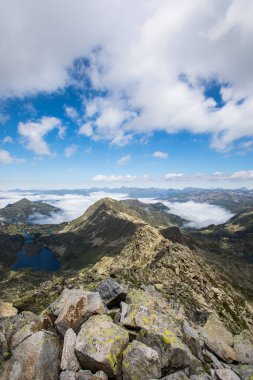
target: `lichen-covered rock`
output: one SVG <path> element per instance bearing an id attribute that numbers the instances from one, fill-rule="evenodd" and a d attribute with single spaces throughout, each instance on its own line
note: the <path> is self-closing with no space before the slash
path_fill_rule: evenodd
<path id="1" fill-rule="evenodd" d="M 75 372 L 70 370 L 66 370 L 66 371 L 61 372 L 59 379 L 60 380 L 75 380 L 77 379 L 76 374 Z"/>
<path id="2" fill-rule="evenodd" d="M 55 321 L 55 325 L 60 334 L 64 336 L 65 332 L 71 327 L 74 331 L 77 331 L 83 322 L 89 318 L 92 315 L 105 313 L 106 311 L 105 307 L 99 293 L 94 292 L 84 291 L 80 289 L 64 289 L 59 299 L 49 306 L 50 311 L 58 318 Z"/>
<path id="3" fill-rule="evenodd" d="M 80 366 L 75 354 L 76 336 L 75 332 L 71 329 L 68 329 L 65 334 L 62 354 L 61 361 L 61 369 L 62 371 L 69 370 L 76 372 L 80 369 Z"/>
<path id="4" fill-rule="evenodd" d="M 127 348 L 123 354 L 122 373 L 123 371 L 123 380 L 136 380 L 134 379 L 148 380 L 154 378 L 160 378 L 161 374 L 161 365 L 159 357 L 156 351 L 142 343 L 137 341 L 133 341 Z"/>
<path id="5" fill-rule="evenodd" d="M 253 336 L 249 333 L 245 331 L 239 335 L 235 336 L 234 341 L 234 350 L 237 356 L 239 362 L 243 364 L 253 364 Z"/>
<path id="6" fill-rule="evenodd" d="M 216 315 L 211 315 L 208 320 L 204 326 L 201 331 L 207 348 L 222 360 L 226 362 L 230 363 L 238 361 L 237 355 L 232 347 L 233 345 L 233 335 L 225 327 Z"/>
<path id="7" fill-rule="evenodd" d="M 168 314 L 163 314 L 147 307 L 142 305 L 136 304 L 131 304 L 128 308 L 126 315 L 122 322 L 124 326 L 131 329 L 135 329 L 139 330 L 143 328 L 149 329 L 151 327 L 155 327 L 160 330 L 170 330 L 180 335 L 181 333 L 181 329 L 178 323 Z"/>
<path id="8" fill-rule="evenodd" d="M 108 376 L 102 371 L 99 371 L 97 372 L 93 375 L 92 380 L 108 380 Z"/>
<path id="9" fill-rule="evenodd" d="M 102 370 L 110 377 L 119 375 L 121 371 L 122 357 L 122 353 L 129 341 L 129 339 L 127 331 L 113 323 L 112 319 L 108 316 L 104 315 L 90 317 L 82 326 L 76 341 L 76 353 L 82 368 L 90 369 L 94 372 L 97 370 Z"/>
<path id="10" fill-rule="evenodd" d="M 142 342 L 156 351 L 160 357 L 161 363 L 162 368 L 170 367 L 175 369 L 180 368 L 190 367 L 192 374 L 196 368 L 200 366 L 200 363 L 196 357 L 194 357 L 190 350 L 181 340 L 176 334 L 176 333 L 164 327 L 156 325 L 151 326 L 148 328 L 143 328 L 138 335 L 137 340 Z"/>
<path id="11" fill-rule="evenodd" d="M 192 375 L 190 378 L 190 380 L 213 380 L 213 377 L 209 375 L 206 373 L 201 373 L 197 375 Z"/>
<path id="12" fill-rule="evenodd" d="M 30 379 L 51 380 L 57 380 L 60 372 L 60 365 L 61 343 L 60 338 L 51 332 L 41 331 L 42 332 L 37 332 L 28 337 L 23 341 L 13 350 L 11 359 L 5 364 L 1 380 L 26 380 Z"/>
<path id="13" fill-rule="evenodd" d="M 218 369 L 220 370 L 216 370 L 215 373 L 218 380 L 240 380 L 240 378 L 230 369 Z"/>
<path id="14" fill-rule="evenodd" d="M 96 290 L 100 295 L 106 305 L 106 306 L 111 307 L 116 305 L 125 300 L 126 296 L 126 293 L 123 287 L 111 278 L 109 277 L 98 286 Z"/>

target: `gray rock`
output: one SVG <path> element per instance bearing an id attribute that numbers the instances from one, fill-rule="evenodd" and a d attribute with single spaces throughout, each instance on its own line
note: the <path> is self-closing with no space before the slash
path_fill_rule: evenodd
<path id="1" fill-rule="evenodd" d="M 93 373 L 89 370 L 80 370 L 77 374 L 77 380 L 93 380 Z"/>
<path id="2" fill-rule="evenodd" d="M 13 350 L 11 359 L 7 362 L 4 368 L 1 379 L 8 380 L 24 380 L 28 379 L 51 380 L 58 380 L 60 369 L 61 339 L 52 333 L 44 331 L 40 331 L 35 333 L 28 337 Z"/>
<path id="3" fill-rule="evenodd" d="M 80 289 L 64 289 L 59 299 L 49 306 L 52 313 L 58 317 L 55 321 L 55 325 L 60 334 L 64 336 L 65 332 L 71 327 L 76 333 L 80 327 L 83 322 L 88 319 L 91 315 L 107 313 L 99 293 L 94 292 L 84 291 Z"/>
<path id="4" fill-rule="evenodd" d="M 211 363 L 212 363 L 212 367 L 215 369 L 221 369 L 225 368 L 223 363 L 222 363 L 218 360 L 216 356 L 209 351 L 207 350 L 203 350 L 203 355 L 206 362 Z"/>
<path id="5" fill-rule="evenodd" d="M 102 371 L 99 371 L 97 372 L 93 375 L 92 380 L 108 380 L 108 376 Z"/>
<path id="6" fill-rule="evenodd" d="M 60 380 L 76 380 L 77 378 L 76 379 L 76 374 L 75 372 L 70 370 L 66 370 L 66 371 L 61 372 L 59 379 Z"/>
<path id="7" fill-rule="evenodd" d="M 189 376 L 188 378 L 185 373 L 183 371 L 180 371 L 176 372 L 172 374 L 162 378 L 161 380 L 189 380 Z"/>
<path id="8" fill-rule="evenodd" d="M 94 372 L 100 370 L 104 371 L 109 377 L 115 377 L 119 375 L 121 371 L 122 358 L 122 354 L 128 343 L 129 339 L 127 331 L 115 324 L 109 316 L 105 315 L 91 316 L 82 326 L 76 341 L 76 354 L 82 367 L 89 369 Z"/>
<path id="9" fill-rule="evenodd" d="M 203 360 L 203 357 L 201 349 L 203 345 L 203 343 L 200 338 L 196 330 L 195 330 L 189 325 L 187 321 L 184 321 L 183 328 L 183 340 L 190 349 L 194 356 L 198 357 L 201 360 Z"/>
<path id="10" fill-rule="evenodd" d="M 125 300 L 126 296 L 126 292 L 125 292 L 123 287 L 111 278 L 109 277 L 98 286 L 96 290 L 100 295 L 106 305 L 106 306 L 111 307 L 116 305 Z"/>
<path id="11" fill-rule="evenodd" d="M 134 379 L 148 380 L 154 378 L 160 378 L 161 374 L 161 365 L 159 357 L 156 351 L 148 347 L 142 343 L 137 341 L 133 341 L 127 348 L 124 352 L 123 357 L 122 370 L 123 376 L 123 380 L 136 380 Z"/>
<path id="12" fill-rule="evenodd" d="M 229 369 L 218 369 L 220 370 L 216 370 L 215 373 L 218 380 L 240 380 L 240 379 L 236 373 Z"/>
<path id="13" fill-rule="evenodd" d="M 253 364 L 253 338 L 251 334 L 245 331 L 239 335 L 234 337 L 234 350 L 237 356 L 239 362 L 243 364 Z"/>
<path id="14" fill-rule="evenodd" d="M 80 369 L 80 366 L 78 361 L 75 355 L 76 335 L 74 331 L 72 329 L 68 329 L 65 334 L 64 338 L 64 342 L 61 361 L 61 369 L 62 371 L 69 370 L 76 372 Z"/>
<path id="15" fill-rule="evenodd" d="M 121 302 L 120 305 L 121 310 L 120 323 L 123 323 L 125 317 L 126 317 L 129 305 L 124 302 Z"/>
<path id="16" fill-rule="evenodd" d="M 231 367 L 234 372 L 243 380 L 252 380 L 253 378 L 253 366 L 251 365 L 232 365 Z"/>
<path id="17" fill-rule="evenodd" d="M 1 362 L 6 359 L 6 358 L 8 354 L 8 348 L 7 341 L 4 334 L 1 331 L 0 334 L 0 364 L 1 366 Z"/>
<path id="18" fill-rule="evenodd" d="M 194 357 L 190 350 L 173 331 L 169 331 L 166 327 L 162 328 L 155 325 L 147 329 L 142 329 L 138 335 L 137 340 L 142 342 L 153 349 L 157 352 L 161 360 L 161 365 L 163 369 L 168 367 L 171 369 L 184 368 L 188 367 L 191 369 L 191 373 L 195 373 L 195 369 L 199 367 L 200 363 L 198 359 Z"/>
<path id="19" fill-rule="evenodd" d="M 205 373 L 203 373 L 196 375 L 192 375 L 190 378 L 190 380 L 212 380 L 212 377 Z"/>

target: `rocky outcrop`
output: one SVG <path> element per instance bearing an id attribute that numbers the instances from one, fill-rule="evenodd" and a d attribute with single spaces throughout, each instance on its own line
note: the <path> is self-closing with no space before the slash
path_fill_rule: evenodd
<path id="1" fill-rule="evenodd" d="M 103 289 L 106 283 L 113 284 L 109 287 L 117 290 L 110 292 L 111 297 L 106 297 L 101 293 L 75 289 L 65 289 L 60 296 L 39 316 L 25 312 L 0 320 L 0 358 L 3 363 L 0 380 L 106 380 L 110 379 L 121 380 L 153 380 L 157 379 L 170 380 L 250 380 L 253 373 L 252 353 L 253 349 L 253 336 L 248 329 L 236 335 L 226 327 L 224 323 L 216 313 L 210 314 L 203 323 L 190 320 L 186 314 L 183 306 L 167 298 L 153 287 L 143 285 L 139 288 L 119 284 L 111 277 L 96 289 Z M 124 293 L 124 303 L 118 295 Z M 107 309 L 108 301 L 111 309 Z"/>
<path id="2" fill-rule="evenodd" d="M 57 317 L 55 321 L 55 325 L 60 334 L 64 336 L 67 329 L 71 328 L 75 331 L 77 331 L 83 322 L 87 319 L 92 315 L 97 314 L 102 314 L 106 312 L 105 307 L 99 293 L 90 292 L 86 292 L 79 289 L 72 289 L 74 290 L 65 289 L 58 300 L 49 306 L 49 308 L 53 314 L 53 315 Z"/>
<path id="3" fill-rule="evenodd" d="M 97 288 L 97 293 L 98 291 L 100 295 L 107 307 L 111 307 L 118 304 L 120 301 L 124 301 L 126 297 L 126 294 L 123 287 L 116 282 L 112 279 L 108 278 L 100 284 Z"/>

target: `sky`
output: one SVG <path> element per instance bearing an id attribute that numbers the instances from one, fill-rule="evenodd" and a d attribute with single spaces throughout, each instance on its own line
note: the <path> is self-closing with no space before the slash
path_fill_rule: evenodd
<path id="1" fill-rule="evenodd" d="M 137 0 L 78 0 L 0 0 L 0 190 L 17 189 L 43 189 L 136 186 L 141 187 L 217 187 L 236 188 L 244 186 L 253 189 L 253 4 L 252 0 Z"/>

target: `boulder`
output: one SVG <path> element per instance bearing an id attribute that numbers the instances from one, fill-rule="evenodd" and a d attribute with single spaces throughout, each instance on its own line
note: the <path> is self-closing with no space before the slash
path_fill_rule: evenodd
<path id="1" fill-rule="evenodd" d="M 154 378 L 160 378 L 161 374 L 161 365 L 159 357 L 156 351 L 142 343 L 137 341 L 133 341 L 127 348 L 123 354 L 122 373 L 123 371 L 123 380 L 136 380 L 134 379 L 148 380 Z"/>
<path id="2" fill-rule="evenodd" d="M 201 350 L 203 346 L 203 342 L 200 338 L 196 330 L 191 327 L 187 321 L 184 321 L 183 328 L 183 340 L 185 344 L 189 347 L 194 356 L 198 357 L 200 360 L 204 360 L 203 359 L 202 351 Z"/>
<path id="3" fill-rule="evenodd" d="M 173 331 L 168 330 L 168 329 L 150 325 L 149 329 L 142 329 L 138 335 L 137 340 L 140 341 L 155 350 L 158 354 L 160 358 L 162 368 L 168 368 L 173 369 L 190 367 L 191 373 L 195 373 L 195 369 L 199 367 L 200 363 L 198 359 L 194 357 L 190 350 Z"/>
<path id="4" fill-rule="evenodd" d="M 240 379 L 237 374 L 230 369 L 219 369 L 215 371 L 216 376 L 218 380 L 240 380 Z"/>
<path id="5" fill-rule="evenodd" d="M 109 316 L 105 315 L 91 316 L 82 326 L 76 341 L 76 353 L 82 368 L 90 369 L 94 372 L 98 370 L 102 370 L 110 377 L 114 377 L 119 375 L 121 371 L 122 357 L 123 350 L 125 349 L 129 341 L 128 333 L 125 329 L 115 324 Z"/>
<path id="6" fill-rule="evenodd" d="M 108 380 L 108 376 L 102 371 L 99 371 L 97 372 L 93 375 L 92 380 Z"/>
<path id="7" fill-rule="evenodd" d="M 76 335 L 74 331 L 72 329 L 68 329 L 65 334 L 62 354 L 61 361 L 61 370 L 63 371 L 68 370 L 76 372 L 80 369 L 80 366 L 78 361 L 75 355 Z"/>
<path id="8" fill-rule="evenodd" d="M 224 368 L 224 364 L 220 362 L 216 356 L 209 351 L 207 350 L 203 350 L 203 354 L 204 360 L 208 363 L 212 363 L 212 368 L 218 369 L 222 369 Z"/>
<path id="9" fill-rule="evenodd" d="M 77 379 L 76 374 L 75 372 L 70 370 L 66 370 L 66 371 L 61 372 L 59 379 L 60 380 L 75 380 Z"/>
<path id="10" fill-rule="evenodd" d="M 241 334 L 234 337 L 234 350 L 237 356 L 238 360 L 241 364 L 253 364 L 253 338 L 251 334 L 245 331 L 241 333 Z"/>
<path id="11" fill-rule="evenodd" d="M 213 377 L 208 375 L 207 373 L 201 373 L 197 375 L 192 375 L 190 378 L 190 380 L 213 380 Z"/>
<path id="12" fill-rule="evenodd" d="M 100 296 L 99 293 L 94 292 L 84 291 L 80 289 L 64 289 L 59 299 L 50 305 L 49 309 L 57 318 L 55 321 L 55 325 L 60 334 L 64 336 L 65 332 L 71 327 L 76 333 L 84 321 L 88 319 L 91 315 L 100 314 L 106 313 L 106 309 Z"/>
<path id="13" fill-rule="evenodd" d="M 107 307 L 111 307 L 117 305 L 122 301 L 124 301 L 126 297 L 126 293 L 123 287 L 111 278 L 109 277 L 99 285 L 96 289 L 96 290 L 100 295 Z"/>
<path id="14" fill-rule="evenodd" d="M 201 333 L 204 339 L 206 347 L 212 352 L 220 359 L 228 363 L 237 362 L 238 360 L 237 356 L 233 348 L 232 349 L 233 343 L 233 335 L 227 330 L 223 324 L 216 315 L 211 315 L 204 326 L 201 330 Z"/>
<path id="15" fill-rule="evenodd" d="M 25 380 L 29 379 L 52 380 L 57 380 L 59 376 L 60 368 L 61 342 L 59 337 L 50 332 L 45 331 L 41 331 L 33 334 L 20 343 L 12 352 L 12 357 L 6 364 L 1 379 L 8 380 Z"/>

